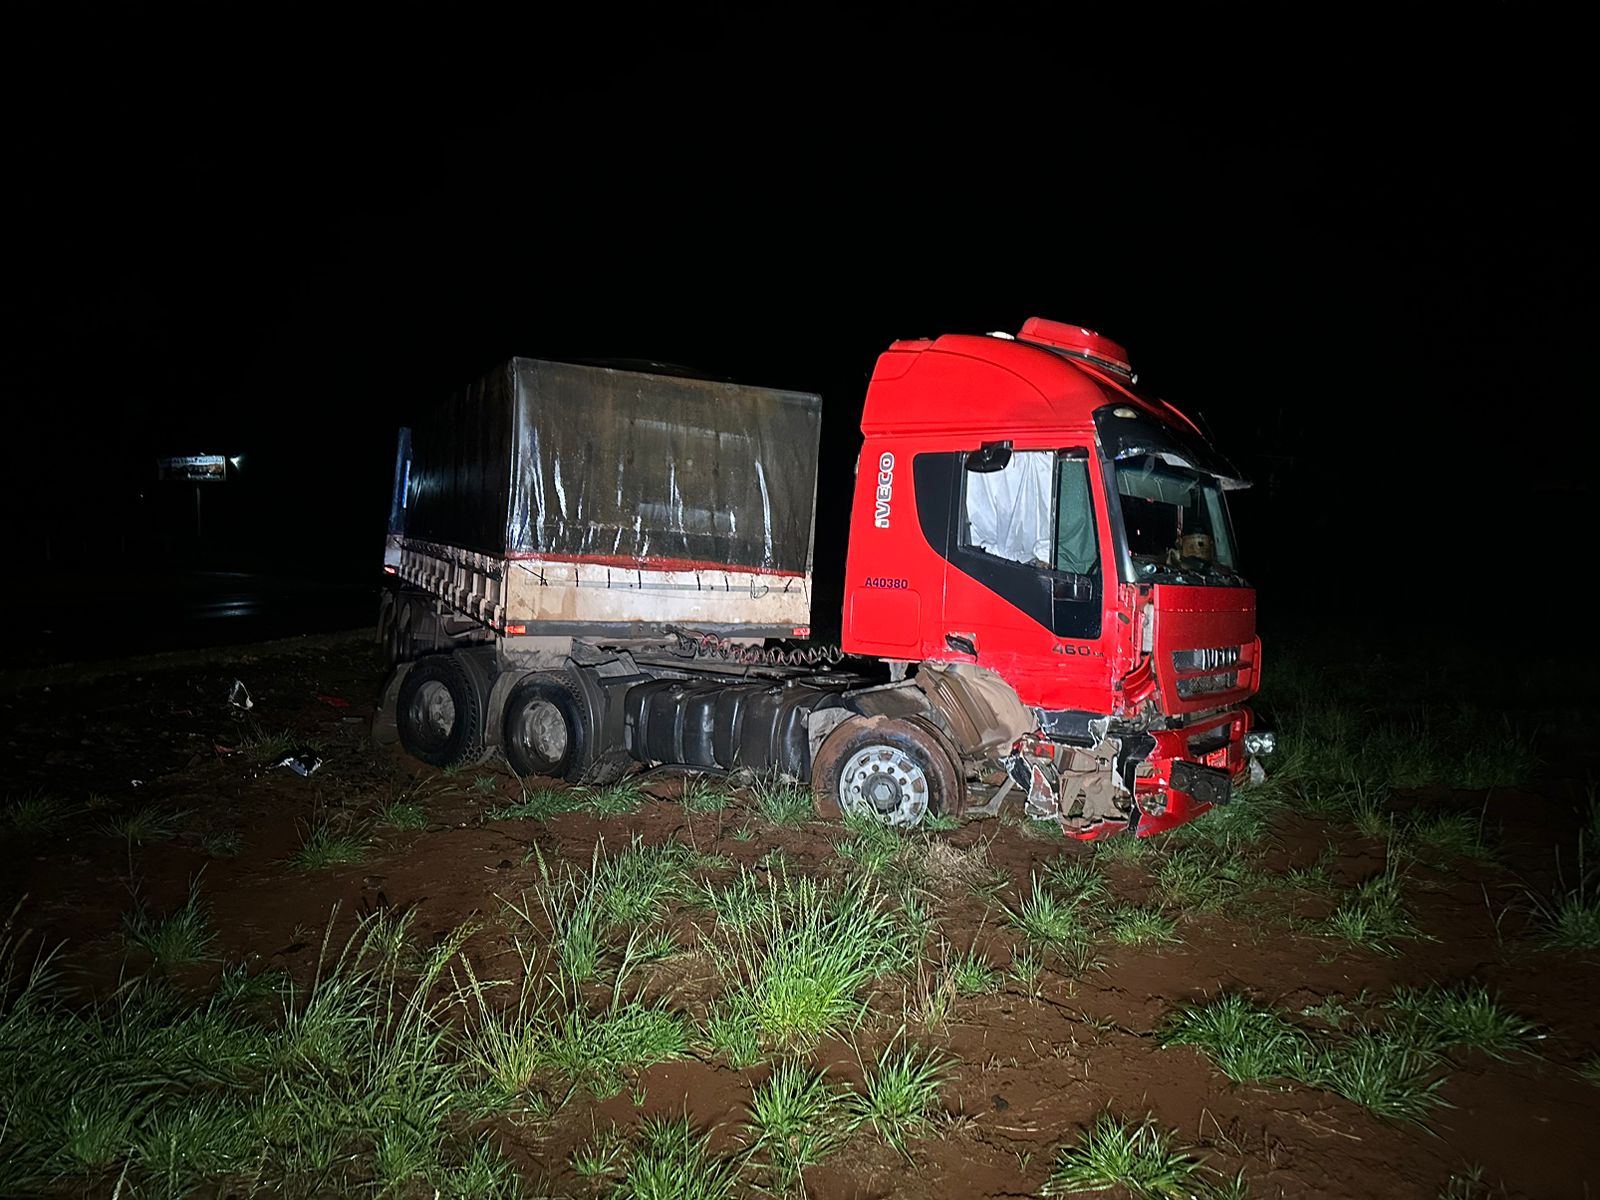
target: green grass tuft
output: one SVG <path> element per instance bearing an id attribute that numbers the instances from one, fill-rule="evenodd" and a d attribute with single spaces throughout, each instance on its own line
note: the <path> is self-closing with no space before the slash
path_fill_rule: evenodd
<path id="1" fill-rule="evenodd" d="M 680 802 L 686 811 L 693 813 L 710 813 L 723 811 L 728 805 L 730 798 L 725 788 L 704 775 L 695 774 L 685 778 L 680 793 Z"/>
<path id="2" fill-rule="evenodd" d="M 1316 929 L 1325 936 L 1341 939 L 1387 955 L 1399 953 L 1393 943 L 1399 939 L 1420 937 L 1420 932 L 1412 922 L 1405 907 L 1399 878 L 1392 868 L 1352 888 L 1330 914 L 1317 924 Z"/>
<path id="3" fill-rule="evenodd" d="M 110 818 L 104 827 L 108 833 L 134 844 L 142 845 L 170 840 L 181 830 L 183 820 L 189 815 L 186 810 L 164 810 L 154 804 L 148 804 L 129 812 Z"/>
<path id="4" fill-rule="evenodd" d="M 78 811 L 77 807 L 62 799 L 39 790 L 8 801 L 0 813 L 0 824 L 24 835 L 40 835 L 55 831 L 65 825 Z"/>
<path id="5" fill-rule="evenodd" d="M 578 790 L 559 787 L 544 787 L 523 783 L 520 799 L 510 804 L 497 807 L 488 814 L 487 819 L 492 821 L 511 820 L 548 820 L 560 815 L 580 810 L 584 803 L 584 794 Z"/>
<path id="6" fill-rule="evenodd" d="M 895 1048 L 892 1044 L 882 1052 L 874 1065 L 864 1070 L 862 1090 L 851 1102 L 859 1122 L 871 1125 L 886 1143 L 904 1155 L 908 1138 L 926 1129 L 939 1105 L 939 1092 L 948 1070 L 948 1061 L 935 1052 L 914 1046 Z"/>
<path id="7" fill-rule="evenodd" d="M 244 841 L 242 834 L 237 831 L 211 831 L 201 837 L 201 847 L 209 857 L 221 859 L 237 858 L 243 851 Z"/>
<path id="8" fill-rule="evenodd" d="M 1445 1103 L 1437 1093 L 1444 1079 L 1436 1076 L 1437 1057 L 1405 1037 L 1384 1029 L 1360 1029 L 1323 1050 L 1309 1067 L 1304 1081 L 1352 1100 L 1380 1116 L 1420 1121 L 1430 1110 Z"/>
<path id="9" fill-rule="evenodd" d="M 155 964 L 165 968 L 203 962 L 216 936 L 209 919 L 209 906 L 202 901 L 197 880 L 183 905 L 164 916 L 157 916 L 140 904 L 123 919 L 123 935 L 126 942 L 147 952 Z"/>
<path id="10" fill-rule="evenodd" d="M 754 1087 L 749 1107 L 751 1127 L 754 1133 L 752 1152 L 764 1161 L 765 1171 L 774 1190 L 786 1190 L 799 1182 L 804 1168 L 817 1164 L 842 1143 L 848 1132 L 843 1091 L 829 1082 L 825 1074 L 798 1060 L 788 1060 L 775 1067 L 768 1079 Z"/>
<path id="11" fill-rule="evenodd" d="M 763 817 L 774 824 L 785 826 L 803 825 L 813 820 L 816 812 L 814 796 L 809 786 L 775 776 L 757 776 L 749 786 L 749 791 Z"/>
<path id="12" fill-rule="evenodd" d="M 353 831 L 339 830 L 329 821 L 323 821 L 306 830 L 301 846 L 287 859 L 290 865 L 302 870 L 309 870 L 360 862 L 366 856 L 367 842 Z"/>
<path id="13" fill-rule="evenodd" d="M 945 970 L 957 995 L 970 996 L 990 993 L 999 989 L 1003 978 L 1000 972 L 991 967 L 984 955 L 974 947 L 963 953 L 946 960 Z"/>
<path id="14" fill-rule="evenodd" d="M 1108 1113 L 1100 1115 L 1077 1143 L 1062 1149 L 1041 1193 L 1046 1196 L 1075 1194 L 1121 1187 L 1135 1200 L 1185 1200 L 1204 1191 L 1201 1163 L 1190 1151 L 1173 1146 L 1174 1134 L 1160 1130 L 1150 1118 L 1136 1124 L 1115 1118 Z"/>
<path id="15" fill-rule="evenodd" d="M 1183 1007 L 1165 1023 L 1160 1033 L 1162 1048 L 1179 1045 L 1191 1046 L 1204 1051 L 1218 1069 L 1236 1082 L 1250 1082 L 1274 1078 L 1303 1078 L 1314 1055 L 1309 1037 L 1274 1012 L 1254 1005 L 1243 995 L 1229 994 L 1203 1005 Z"/>
<path id="16" fill-rule="evenodd" d="M 809 1045 L 822 1035 L 857 1021 L 865 1010 L 860 990 L 882 975 L 905 965 L 912 957 L 907 933 L 884 898 L 863 881 L 841 888 L 817 879 L 771 878 L 760 915 L 748 928 L 727 930 L 726 944 L 707 943 L 730 990 L 725 994 L 729 1020 L 746 1024 L 768 1043 Z"/>
<path id="17" fill-rule="evenodd" d="M 583 810 L 601 817 L 612 817 L 632 815 L 638 812 L 645 800 L 641 782 L 629 777 L 606 786 L 579 789 L 577 798 Z"/>
<path id="18" fill-rule="evenodd" d="M 419 831 L 425 829 L 430 821 L 427 806 L 420 800 L 412 796 L 402 796 L 391 799 L 380 806 L 374 815 L 373 824 L 380 828 L 390 828 L 402 831 Z"/>
<path id="19" fill-rule="evenodd" d="M 1177 942 L 1175 919 L 1156 908 L 1121 903 L 1109 909 L 1105 915 L 1104 932 L 1117 943 L 1127 945 L 1140 945 L 1158 942 Z"/>
<path id="20" fill-rule="evenodd" d="M 610 1193 L 611 1200 L 727 1200 L 735 1194 L 738 1182 L 738 1164 L 732 1160 L 713 1156 L 709 1150 L 710 1134 L 696 1134 L 686 1118 L 650 1117 L 641 1122 L 621 1179 Z"/>
<path id="21" fill-rule="evenodd" d="M 1498 1058 L 1525 1047 L 1536 1035 L 1536 1026 L 1503 1007 L 1482 985 L 1464 984 L 1454 988 L 1430 987 L 1425 988 L 1397 987 L 1386 1004 L 1396 1025 L 1405 1027 L 1412 1044 L 1438 1051 L 1462 1048 L 1477 1049 Z"/>

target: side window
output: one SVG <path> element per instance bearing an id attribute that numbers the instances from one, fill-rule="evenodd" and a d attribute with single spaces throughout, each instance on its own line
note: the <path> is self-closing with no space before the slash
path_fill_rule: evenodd
<path id="1" fill-rule="evenodd" d="M 1058 456 L 1056 464 L 1056 512 L 1054 554 L 1054 568 L 1061 571 L 1085 575 L 1096 574 L 1100 570 L 1097 532 L 1089 480 L 1087 455 L 1068 452 Z"/>
<path id="2" fill-rule="evenodd" d="M 966 470 L 960 531 L 961 545 L 1009 561 L 1077 574 L 1092 574 L 1099 570 L 1098 542 L 1088 476 L 1088 462 L 1084 451 L 1014 450 L 1000 469 L 980 470 Z"/>

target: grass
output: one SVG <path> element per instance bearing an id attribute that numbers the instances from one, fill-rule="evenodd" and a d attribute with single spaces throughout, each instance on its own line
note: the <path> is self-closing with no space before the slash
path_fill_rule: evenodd
<path id="1" fill-rule="evenodd" d="M 825 1073 L 793 1058 L 777 1065 L 768 1078 L 753 1088 L 749 1106 L 750 1126 L 754 1134 L 752 1152 L 761 1162 L 772 1190 L 785 1191 L 799 1182 L 805 1168 L 816 1165 L 843 1142 L 848 1133 L 844 1091 L 830 1083 Z"/>
<path id="2" fill-rule="evenodd" d="M 36 791 L 10 800 L 0 812 L 0 823 L 23 835 L 40 835 L 55 831 L 67 823 L 78 811 L 77 807 L 64 799 L 41 791 Z"/>
<path id="3" fill-rule="evenodd" d="M 770 822 L 782 826 L 797 826 L 809 823 L 815 816 L 815 801 L 809 786 L 774 776 L 757 776 L 749 786 L 749 793 L 763 817 Z"/>
<path id="4" fill-rule="evenodd" d="M 623 1175 L 609 1193 L 610 1200 L 727 1200 L 734 1195 L 738 1184 L 738 1162 L 714 1156 L 709 1149 L 710 1135 L 696 1133 L 687 1118 L 668 1118 L 656 1116 L 641 1121 L 633 1144 L 624 1155 Z"/>
<path id="5" fill-rule="evenodd" d="M 123 936 L 126 943 L 145 951 L 152 958 L 152 963 L 165 968 L 196 963 L 204 960 L 216 936 L 209 919 L 209 906 L 201 900 L 197 879 L 192 885 L 185 903 L 168 914 L 157 916 L 140 904 L 124 917 Z"/>
<path id="6" fill-rule="evenodd" d="M 1433 986 L 1424 988 L 1396 987 L 1386 1005 L 1396 1023 L 1408 1028 L 1412 1042 L 1439 1052 L 1459 1048 L 1477 1049 L 1499 1059 L 1524 1048 L 1538 1035 L 1535 1025 L 1503 1007 L 1482 985 L 1465 984 L 1452 988 Z"/>
<path id="7" fill-rule="evenodd" d="M 855 1023 L 866 1009 L 861 990 L 883 974 L 908 964 L 911 956 L 908 935 L 883 897 L 863 881 L 841 888 L 819 879 L 770 878 L 760 915 L 746 928 L 728 930 L 725 942 L 708 944 L 726 985 L 722 1022 L 752 1032 L 766 1044 L 811 1045 L 822 1035 Z"/>
<path id="8" fill-rule="evenodd" d="M 1097 1117 L 1078 1142 L 1062 1149 L 1041 1191 L 1044 1196 L 1065 1195 L 1107 1190 L 1120 1185 L 1133 1200 L 1186 1200 L 1205 1191 L 1202 1163 L 1188 1149 L 1174 1146 L 1174 1134 L 1160 1130 L 1150 1118 L 1134 1123 L 1106 1114 Z"/>
<path id="9" fill-rule="evenodd" d="M 1390 869 L 1363 882 L 1350 890 L 1329 915 L 1316 924 L 1315 929 L 1324 936 L 1341 939 L 1387 955 L 1396 955 L 1395 940 L 1419 937 L 1421 933 L 1412 922 L 1405 907 L 1399 877 L 1391 864 Z"/>
<path id="10" fill-rule="evenodd" d="M 379 828 L 389 828 L 401 831 L 419 831 L 425 829 L 430 821 L 427 805 L 413 796 L 399 796 L 391 799 L 380 805 L 373 817 L 373 825 Z"/>
<path id="11" fill-rule="evenodd" d="M 1031 882 L 1031 890 L 1016 909 L 1003 906 L 1006 917 L 1029 941 L 1042 946 L 1053 947 L 1068 945 L 1083 936 L 1083 924 L 1077 901 L 1062 898 L 1052 891 L 1035 875 Z"/>
<path id="12" fill-rule="evenodd" d="M 627 778 L 605 786 L 576 789 L 576 801 L 582 809 L 600 817 L 616 817 L 636 814 L 643 804 L 644 796 L 641 783 L 635 779 Z"/>
<path id="13" fill-rule="evenodd" d="M 1045 869 L 1046 876 L 1056 893 L 1075 904 L 1095 900 L 1107 894 L 1108 884 L 1106 878 L 1093 861 L 1080 859 L 1058 858 L 1048 863 Z"/>
<path id="14" fill-rule="evenodd" d="M 1120 903 L 1109 909 L 1105 917 L 1104 932 L 1115 942 L 1125 945 L 1140 945 L 1161 942 L 1178 942 L 1175 920 L 1157 908 Z"/>
<path id="15" fill-rule="evenodd" d="M 339 829 L 330 821 L 325 820 L 310 827 L 304 834 L 301 845 L 287 860 L 290 866 L 303 870 L 313 870 L 333 866 L 361 862 L 367 853 L 367 841 L 353 831 Z"/>
<path id="16" fill-rule="evenodd" d="M 702 905 L 711 911 L 718 925 L 731 930 L 747 930 L 759 920 L 766 908 L 766 893 L 757 876 L 742 867 L 739 873 L 731 882 L 719 887 L 709 882 L 701 882 L 697 899 Z"/>
<path id="17" fill-rule="evenodd" d="M 880 1055 L 872 1067 L 864 1069 L 862 1091 L 851 1101 L 856 1117 L 863 1124 L 871 1126 L 888 1145 L 906 1156 L 906 1140 L 926 1129 L 939 1105 L 939 1091 L 948 1070 L 948 1061 L 935 1052 L 914 1046 L 895 1047 L 892 1043 Z"/>
<path id="18" fill-rule="evenodd" d="M 220 859 L 229 859 L 238 857 L 243 852 L 244 842 L 242 834 L 237 831 L 216 830 L 205 833 L 201 839 L 201 848 L 210 857 Z"/>
<path id="19" fill-rule="evenodd" d="M 111 818 L 106 823 L 106 831 L 133 844 L 150 844 L 169 840 L 176 836 L 181 829 L 183 820 L 188 816 L 187 810 L 165 810 L 154 804 L 147 804 L 131 811 Z"/>
<path id="20" fill-rule="evenodd" d="M 1445 1013 L 1450 1008 L 1439 993 L 1426 994 L 1401 990 L 1391 1004 L 1394 1014 L 1387 1022 L 1359 1024 L 1350 1031 L 1315 1036 L 1239 995 L 1226 995 L 1205 1005 L 1185 1007 L 1168 1019 L 1161 1032 L 1161 1046 L 1188 1045 L 1203 1050 L 1217 1068 L 1236 1081 L 1247 1082 L 1279 1078 L 1336 1093 L 1383 1117 L 1418 1121 L 1445 1101 L 1438 1093 L 1444 1079 L 1438 1070 L 1445 1044 L 1467 1045 L 1473 1036 L 1483 1044 L 1508 1046 L 1521 1038 L 1500 1014 L 1486 1021 L 1481 1003 L 1468 992 L 1449 993 L 1469 1015 L 1419 1017 L 1419 1007 Z"/>
<path id="21" fill-rule="evenodd" d="M 1600 1088 L 1600 1054 L 1591 1055 L 1580 1063 L 1575 1069 L 1578 1075 L 1595 1087 Z"/>
<path id="22" fill-rule="evenodd" d="M 493 809 L 486 817 L 490 821 L 511 820 L 531 820 L 544 821 L 582 808 L 584 797 L 580 791 L 569 788 L 532 786 L 523 783 L 520 800 Z"/>
<path id="23" fill-rule="evenodd" d="M 724 788 L 718 785 L 705 775 L 695 774 L 684 778 L 680 793 L 680 802 L 686 811 L 693 813 L 707 813 L 720 812 L 727 807 L 730 797 Z"/>
<path id="24" fill-rule="evenodd" d="M 1303 1078 L 1314 1055 L 1313 1046 L 1308 1036 L 1273 1011 L 1261 1008 L 1240 994 L 1229 994 L 1203 1005 L 1183 1007 L 1164 1024 L 1160 1035 L 1162 1048 L 1184 1044 L 1204 1051 L 1218 1069 L 1235 1082 L 1251 1082 L 1274 1078 Z"/>
<path id="25" fill-rule="evenodd" d="M 835 844 L 836 853 L 853 863 L 867 874 L 876 875 L 886 872 L 907 845 L 907 841 L 899 830 L 871 817 L 852 811 L 844 814 L 842 823 L 847 836 Z"/>
<path id="26" fill-rule="evenodd" d="M 1404 828 L 1406 843 L 1419 853 L 1464 858 L 1480 862 L 1492 862 L 1494 855 L 1485 838 L 1482 815 L 1459 811 L 1436 811 L 1415 816 Z"/>
<path id="27" fill-rule="evenodd" d="M 1549 896 L 1529 893 L 1536 939 L 1545 948 L 1584 951 L 1600 950 L 1600 880 L 1585 869 L 1587 834 L 1580 836 L 1577 885 Z"/>
<path id="28" fill-rule="evenodd" d="M 111 1193 L 117 1180 L 126 1193 L 183 1195 L 199 1193 L 343 1194 L 358 1190 L 404 1191 L 431 1188 L 454 1195 L 509 1195 L 516 1174 L 491 1145 L 462 1135 L 476 1075 L 450 1045 L 436 982 L 462 943 L 451 935 L 429 954 L 418 977 L 403 981 L 373 948 L 374 919 L 358 922 L 342 948 L 325 937 L 310 983 L 297 988 L 273 978 L 263 987 L 236 970 L 209 996 L 183 995 L 158 976 L 132 977 L 103 1000 L 70 1003 L 48 955 L 21 960 L 8 930 L 0 940 L 0 1136 L 0 1190 L 11 1195 L 63 1190 Z"/>
<path id="29" fill-rule="evenodd" d="M 1444 1100 L 1437 1093 L 1444 1079 L 1436 1075 L 1437 1058 L 1408 1038 L 1388 1029 L 1359 1029 L 1323 1050 L 1313 1062 L 1304 1081 L 1342 1096 L 1381 1116 L 1419 1121 Z"/>
<path id="30" fill-rule="evenodd" d="M 958 995 L 971 996 L 990 993 L 999 989 L 1003 978 L 1000 972 L 991 967 L 984 954 L 973 948 L 946 960 L 945 971 Z"/>
<path id="31" fill-rule="evenodd" d="M 1221 908 L 1236 897 L 1260 884 L 1260 874 L 1253 860 L 1232 849 L 1203 843 L 1181 846 L 1162 859 L 1156 869 L 1156 888 L 1164 902 L 1187 911 L 1206 911 Z M 1199 824 L 1214 814 L 1208 814 Z"/>

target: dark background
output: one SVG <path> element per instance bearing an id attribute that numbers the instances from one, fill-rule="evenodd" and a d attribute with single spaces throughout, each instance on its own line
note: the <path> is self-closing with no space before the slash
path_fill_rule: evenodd
<path id="1" fill-rule="evenodd" d="M 1198 417 L 1256 485 L 1234 512 L 1266 626 L 1426 624 L 1461 636 L 1531 639 L 1588 559 L 1594 306 L 1588 121 L 1557 30 L 1513 26 L 1499 7 L 1434 30 L 1311 33 L 1267 57 L 1193 55 L 1181 76 L 1026 13 L 976 25 L 948 6 L 788 26 L 703 17 L 681 46 L 543 30 L 431 29 L 427 10 L 400 7 L 367 28 L 204 26 L 150 9 L 28 16 L 14 46 L 10 265 L 5 289 L 9 620 L 36 657 L 73 657 L 78 628 L 150 644 L 352 625 L 366 619 L 381 550 L 396 427 L 508 356 L 661 360 L 741 381 L 821 392 L 826 412 L 816 555 L 818 633 L 834 632 L 860 402 L 876 355 L 894 338 L 1015 329 L 1031 314 L 1088 325 L 1128 346 L 1143 386 Z M 156 456 L 203 452 L 243 456 L 229 482 L 206 490 L 197 540 L 193 488 L 155 482 Z M 433 59 L 400 55 L 438 36 Z"/>

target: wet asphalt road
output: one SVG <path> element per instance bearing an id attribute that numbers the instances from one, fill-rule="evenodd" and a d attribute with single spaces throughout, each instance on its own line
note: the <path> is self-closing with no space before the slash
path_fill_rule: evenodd
<path id="1" fill-rule="evenodd" d="M 256 642 L 304 634 L 330 633 L 376 624 L 381 580 L 290 576 L 272 573 L 190 569 L 140 573 L 118 570 L 90 576 L 57 575 L 24 591 L 14 590 L 0 602 L 0 623 L 7 632 L 0 640 L 0 670 L 99 661 L 132 655 Z"/>

